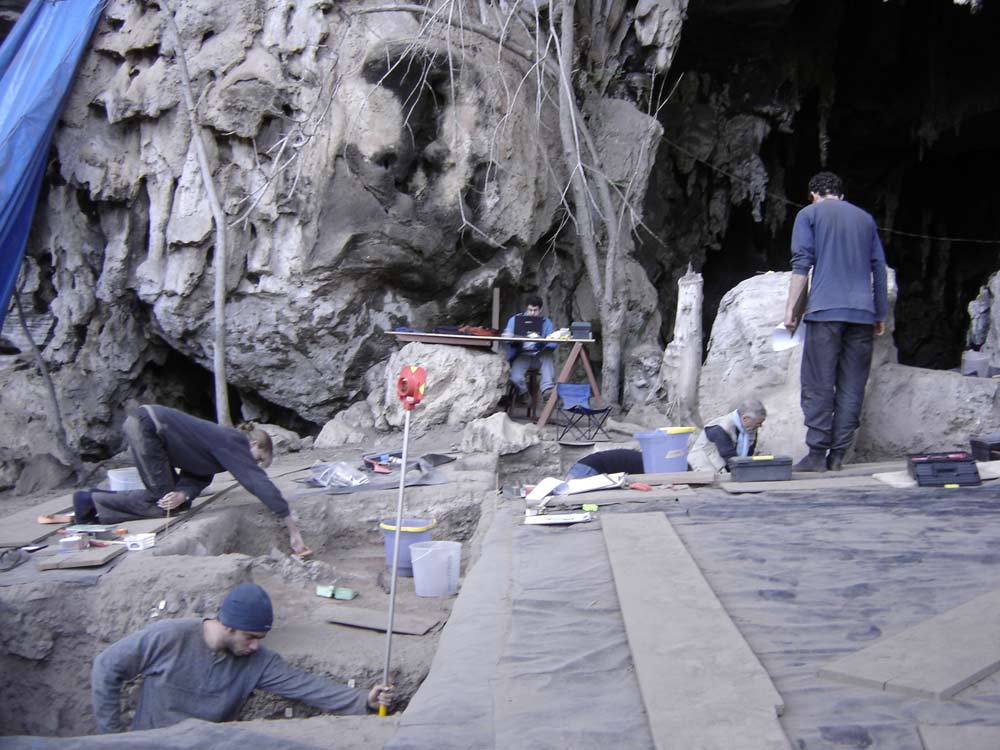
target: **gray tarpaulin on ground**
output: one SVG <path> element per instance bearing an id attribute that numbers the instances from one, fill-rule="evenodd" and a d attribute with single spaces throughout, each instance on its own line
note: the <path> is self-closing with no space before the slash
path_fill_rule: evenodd
<path id="1" fill-rule="evenodd" d="M 862 748 L 890 750 L 924 750 L 915 724 L 1000 724 L 1000 675 L 995 674 L 946 701 L 909 697 L 820 678 L 816 673 L 831 660 L 860 649 L 1000 587 L 1000 499 L 995 485 L 978 488 L 808 492 L 767 496 L 717 497 L 665 508 L 672 523 L 730 615 L 764 665 L 787 704 L 781 723 L 796 750 Z"/>
<path id="2" fill-rule="evenodd" d="M 0 737 L 0 750 L 64 750 L 69 747 L 78 750 L 188 750 L 192 748 L 210 748 L 214 750 L 275 750 L 278 746 L 283 750 L 325 750 L 336 746 L 329 743 L 304 743 L 286 739 L 278 740 L 273 736 L 243 728 L 238 724 L 215 724 L 194 719 L 190 719 L 168 728 L 109 735 L 97 735 L 73 738 L 17 737 Z"/>
<path id="3" fill-rule="evenodd" d="M 403 715 L 398 733 L 385 747 L 394 750 L 472 748 L 479 750 L 518 748 L 631 749 L 646 750 L 652 743 L 637 683 L 630 666 L 630 655 L 602 534 L 598 523 L 569 526 L 522 526 L 516 513 L 521 501 L 501 508 L 483 546 L 482 555 L 467 578 L 443 634 L 429 675 Z"/>
<path id="4" fill-rule="evenodd" d="M 916 724 L 1000 724 L 1000 675 L 994 674 L 948 701 L 913 698 L 819 678 L 816 672 L 831 660 L 894 634 L 1000 586 L 1000 505 L 995 487 L 940 490 L 832 491 L 734 497 L 718 491 L 702 492 L 693 500 L 616 507 L 613 512 L 665 511 L 728 612 L 771 675 L 787 706 L 781 722 L 796 750 L 860 748 L 923 750 Z M 650 747 L 650 739 L 632 671 L 598 523 L 566 528 L 510 526 L 512 518 L 501 513 L 444 631 L 432 671 L 401 720 L 399 732 L 386 747 L 398 750 L 441 748 Z"/>
<path id="5" fill-rule="evenodd" d="M 307 489 L 294 493 L 293 498 L 302 497 L 317 494 L 351 494 L 357 492 L 398 488 L 400 483 L 400 476 L 396 473 L 392 475 L 371 475 L 377 477 L 363 484 L 346 486 L 335 485 L 320 487 L 311 486 Z M 419 459 L 407 470 L 405 487 L 443 484 L 452 481 L 445 472 L 434 468 L 433 464 L 423 459 Z M 302 484 L 310 485 L 309 480 L 301 480 Z"/>

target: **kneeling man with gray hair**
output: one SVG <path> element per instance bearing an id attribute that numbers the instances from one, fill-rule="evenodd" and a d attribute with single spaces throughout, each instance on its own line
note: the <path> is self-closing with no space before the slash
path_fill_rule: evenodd
<path id="1" fill-rule="evenodd" d="M 757 431 L 764 422 L 767 412 L 762 402 L 756 399 L 749 399 L 742 402 L 735 410 L 707 423 L 702 431 L 698 436 L 688 454 L 688 462 L 691 469 L 697 471 L 711 471 L 716 472 L 727 471 L 726 459 L 733 457 L 744 457 L 754 455 L 757 441 Z"/>
<path id="2" fill-rule="evenodd" d="M 92 671 L 93 706 L 99 732 L 122 732 L 120 698 L 123 683 L 144 675 L 132 730 L 166 727 L 190 717 L 215 722 L 233 721 L 250 692 L 258 688 L 285 698 L 299 700 L 333 714 L 362 714 L 392 704 L 393 687 L 379 684 L 367 691 L 347 687 L 290 667 L 279 655 L 260 645 L 273 623 L 271 599 L 259 585 L 244 582 L 228 592 L 216 619 L 186 618 L 160 621 L 111 645 L 95 659 Z"/>

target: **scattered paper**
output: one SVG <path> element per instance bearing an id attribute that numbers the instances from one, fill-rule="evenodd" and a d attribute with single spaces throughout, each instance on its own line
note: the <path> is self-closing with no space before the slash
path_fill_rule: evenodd
<path id="1" fill-rule="evenodd" d="M 626 473 L 615 473 L 613 474 L 602 474 L 566 481 L 551 477 L 547 477 L 540 481 L 526 497 L 527 501 L 539 501 L 552 494 L 561 495 L 576 494 L 598 490 L 611 489 L 624 486 Z"/>
<path id="2" fill-rule="evenodd" d="M 532 491 L 526 495 L 526 500 L 533 501 L 539 501 L 553 493 L 555 489 L 561 485 L 565 484 L 562 480 L 552 477 L 546 477 L 536 484 Z"/>
<path id="3" fill-rule="evenodd" d="M 774 351 L 783 351 L 803 344 L 805 337 L 805 325 L 800 323 L 795 330 L 794 334 L 790 333 L 783 323 L 773 329 L 772 336 L 772 347 Z"/>

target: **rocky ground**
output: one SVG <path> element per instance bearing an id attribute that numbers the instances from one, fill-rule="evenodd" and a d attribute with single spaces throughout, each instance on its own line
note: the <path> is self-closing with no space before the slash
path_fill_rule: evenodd
<path id="1" fill-rule="evenodd" d="M 400 449 L 402 436 L 396 433 L 365 446 L 288 453 L 277 458 L 269 471 L 297 513 L 306 540 L 316 554 L 305 564 L 290 556 L 286 534 L 261 503 L 238 487 L 172 529 L 149 552 L 129 553 L 99 578 L 67 582 L 41 574 L 17 585 L 0 585 L 0 670 L 5 674 L 0 713 L 3 734 L 74 736 L 95 731 L 90 714 L 89 667 L 94 656 L 109 643 L 159 617 L 211 616 L 229 587 L 243 580 L 255 580 L 269 591 L 275 603 L 276 624 L 267 644 L 297 666 L 363 687 L 380 678 L 385 650 L 385 633 L 328 624 L 327 616 L 343 603 L 315 596 L 316 584 L 334 584 L 355 589 L 360 595 L 348 605 L 387 611 L 388 582 L 380 520 L 394 516 L 398 490 L 388 489 L 343 495 L 301 495 L 309 466 L 318 461 L 346 460 L 360 464 L 361 452 Z M 411 440 L 410 455 L 452 452 L 459 459 L 443 467 L 449 483 L 406 489 L 405 516 L 437 519 L 433 538 L 463 542 L 462 574 L 476 557 L 479 523 L 488 524 L 497 481 L 497 458 L 457 450 L 462 436 L 454 430 L 438 429 Z M 429 670 L 441 625 L 424 636 L 397 635 L 393 640 L 393 675 L 403 707 Z M 397 612 L 427 615 L 446 621 L 454 598 L 417 598 L 412 578 L 401 578 L 397 594 Z M 312 716 L 315 710 L 256 693 L 244 708 L 242 719 Z M 4 516 L 55 495 L 3 498 L 0 511 Z M 362 736 L 370 730 L 354 723 Z"/>

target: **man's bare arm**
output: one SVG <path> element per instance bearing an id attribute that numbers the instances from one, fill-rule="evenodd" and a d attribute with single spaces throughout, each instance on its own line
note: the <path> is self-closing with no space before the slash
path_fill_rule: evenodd
<path id="1" fill-rule="evenodd" d="M 801 318 L 805 305 L 808 283 L 808 276 L 804 274 L 792 273 L 785 312 L 784 325 L 790 331 L 794 331 L 801 322 Z"/>

